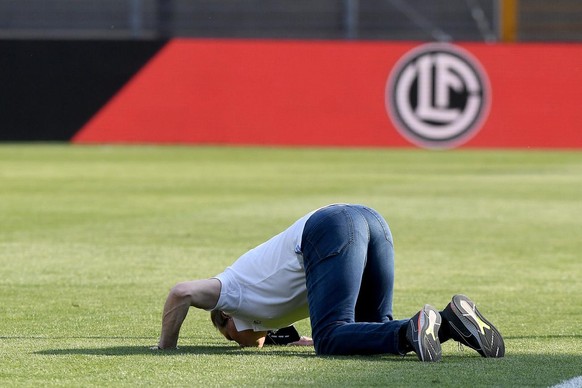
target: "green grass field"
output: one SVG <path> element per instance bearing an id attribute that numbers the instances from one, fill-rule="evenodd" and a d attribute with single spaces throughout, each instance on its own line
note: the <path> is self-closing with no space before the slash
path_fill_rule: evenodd
<path id="1" fill-rule="evenodd" d="M 550 386 L 582 374 L 582 152 L 366 150 L 181 147 L 90 147 L 59 145 L 1 145 L 0 150 L 0 386 L 325 386 Z M 504 359 L 484 359 L 468 348 L 461 350 L 452 342 L 444 343 L 442 363 L 420 364 L 414 356 L 318 357 L 308 348 L 239 349 L 215 333 L 206 312 L 191 310 L 184 326 L 178 351 L 153 352 L 148 349 L 157 342 L 162 307 L 169 288 L 178 281 L 214 276 L 245 251 L 273 235 L 310 210 L 334 202 L 359 202 L 377 208 L 389 221 L 395 238 L 397 269 L 394 311 L 398 319 L 411 316 L 426 302 L 442 309 L 454 293 L 467 293 L 505 335 L 507 351 Z M 310 334 L 308 320 L 297 324 L 302 334 Z"/>

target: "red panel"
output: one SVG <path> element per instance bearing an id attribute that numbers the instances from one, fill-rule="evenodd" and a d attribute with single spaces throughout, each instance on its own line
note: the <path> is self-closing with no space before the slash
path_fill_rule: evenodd
<path id="1" fill-rule="evenodd" d="M 577 148 L 582 147 L 582 45 L 537 45 L 464 46 L 476 54 L 488 73 L 493 91 L 492 108 L 485 126 L 474 139 L 466 145 L 472 146 L 487 147 Z"/>
<path id="2" fill-rule="evenodd" d="M 104 142 L 288 145 L 361 146 L 397 147 L 413 145 L 397 132 L 387 113 L 384 93 L 390 72 L 398 60 L 419 43 L 360 42 L 230 41 L 226 40 L 172 40 L 73 138 L 75 142 L 86 143 Z M 463 146 L 474 147 L 529 147 L 574 148 L 582 146 L 582 45 L 504 45 L 460 44 L 477 59 L 488 75 L 493 92 L 490 112 L 481 129 Z"/>

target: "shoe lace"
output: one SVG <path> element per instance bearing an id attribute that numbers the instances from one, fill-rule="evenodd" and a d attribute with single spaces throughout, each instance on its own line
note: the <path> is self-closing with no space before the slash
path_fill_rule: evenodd
<path id="1" fill-rule="evenodd" d="M 461 342 L 457 342 L 458 347 L 458 351 L 462 353 L 463 351 L 464 353 L 464 347 L 462 343 Z"/>

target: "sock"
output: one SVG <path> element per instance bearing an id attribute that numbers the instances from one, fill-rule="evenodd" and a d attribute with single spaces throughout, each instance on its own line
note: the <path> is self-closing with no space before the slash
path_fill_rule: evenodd
<path id="1" fill-rule="evenodd" d="M 446 318 L 442 310 L 440 313 L 442 319 L 438 334 L 439 340 L 442 343 L 452 338 L 451 332 L 451 328 L 449 322 Z"/>
<path id="2" fill-rule="evenodd" d="M 407 339 L 406 336 L 406 332 L 408 327 L 408 323 L 400 327 L 398 333 L 398 351 L 400 355 L 404 355 L 409 352 L 413 351 L 414 349 Z"/>

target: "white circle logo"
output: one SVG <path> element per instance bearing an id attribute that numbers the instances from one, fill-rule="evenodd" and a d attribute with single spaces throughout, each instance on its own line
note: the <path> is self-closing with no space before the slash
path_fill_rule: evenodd
<path id="1" fill-rule="evenodd" d="M 424 45 L 410 51 L 401 58 L 392 71 L 387 83 L 385 101 L 389 115 L 399 133 L 414 144 L 426 148 L 439 149 L 456 147 L 468 141 L 480 128 L 488 114 L 491 95 L 488 79 L 479 62 L 467 52 L 454 45 L 434 43 Z"/>

